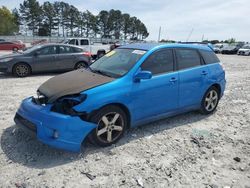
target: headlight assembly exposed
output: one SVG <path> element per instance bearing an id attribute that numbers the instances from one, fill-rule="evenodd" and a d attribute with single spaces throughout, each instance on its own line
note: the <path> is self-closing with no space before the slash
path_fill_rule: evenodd
<path id="1" fill-rule="evenodd" d="M 2 63 L 7 62 L 8 62 L 12 60 L 14 58 L 3 58 L 5 59 L 1 59 L 0 62 L 4 62 Z"/>
<path id="2" fill-rule="evenodd" d="M 87 95 L 83 95 L 79 94 L 79 95 L 66 96 L 59 99 L 55 102 L 51 109 L 51 111 L 52 111 L 63 114 L 67 115 L 76 116 L 81 115 L 73 109 L 73 107 L 85 101 L 87 97 Z"/>

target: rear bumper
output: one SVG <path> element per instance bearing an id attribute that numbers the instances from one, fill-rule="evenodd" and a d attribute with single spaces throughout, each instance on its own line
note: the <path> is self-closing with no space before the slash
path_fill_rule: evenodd
<path id="1" fill-rule="evenodd" d="M 224 78 L 223 81 L 222 79 L 220 83 L 221 89 L 221 94 L 220 98 L 222 98 L 223 97 L 226 86 L 226 81 Z"/>
<path id="2" fill-rule="evenodd" d="M 23 129 L 27 132 L 35 136 L 40 141 L 44 143 L 53 147 L 65 150 L 77 152 L 81 150 L 81 144 L 85 138 L 96 126 L 95 124 L 81 120 L 79 117 L 74 117 L 53 112 L 50 111 L 51 106 L 47 105 L 48 106 L 43 106 L 33 103 L 31 98 L 27 98 L 21 104 L 14 119 L 17 125 Z"/>

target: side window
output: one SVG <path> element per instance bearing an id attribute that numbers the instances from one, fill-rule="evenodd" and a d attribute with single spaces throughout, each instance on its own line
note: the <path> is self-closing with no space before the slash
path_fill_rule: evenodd
<path id="1" fill-rule="evenodd" d="M 200 52 L 206 64 L 211 64 L 220 62 L 220 61 L 217 56 L 216 56 L 214 52 L 210 51 L 202 50 L 200 50 Z"/>
<path id="2" fill-rule="evenodd" d="M 48 46 L 50 47 L 45 47 L 39 50 L 38 51 L 39 55 L 47 55 L 56 54 L 57 52 L 57 47 L 55 46 Z"/>
<path id="3" fill-rule="evenodd" d="M 201 64 L 201 60 L 200 56 L 196 50 L 188 49 L 176 49 L 176 56 L 178 64 L 178 68 L 179 70 L 183 69 L 192 68 L 190 67 L 200 66 Z"/>
<path id="4" fill-rule="evenodd" d="M 149 71 L 154 75 L 170 72 L 174 71 L 174 62 L 173 53 L 171 49 L 166 49 L 158 51 L 157 51 L 150 55 L 141 66 L 142 70 Z"/>
<path id="5" fill-rule="evenodd" d="M 78 45 L 79 45 L 79 44 L 78 40 L 74 40 L 77 42 L 74 44 Z"/>
<path id="6" fill-rule="evenodd" d="M 60 46 L 59 49 L 59 53 L 62 54 L 73 53 L 74 52 L 74 48 L 73 47 L 65 46 Z"/>
<path id="7" fill-rule="evenodd" d="M 71 39 L 73 40 L 70 40 L 68 44 L 75 45 L 75 39 Z"/>
<path id="8" fill-rule="evenodd" d="M 82 39 L 81 41 L 81 45 L 89 45 L 89 41 L 85 39 Z"/>

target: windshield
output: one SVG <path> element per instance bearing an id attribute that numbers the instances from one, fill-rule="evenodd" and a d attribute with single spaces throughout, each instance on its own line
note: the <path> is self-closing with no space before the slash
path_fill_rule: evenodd
<path id="1" fill-rule="evenodd" d="M 120 77 L 126 74 L 135 64 L 135 63 L 147 52 L 142 50 L 128 49 L 116 49 L 112 51 L 111 51 L 95 62 L 90 66 L 90 69 L 94 72 L 99 72 L 111 77 Z"/>
<path id="2" fill-rule="evenodd" d="M 245 49 L 250 49 L 250 46 L 248 45 L 246 45 L 241 48 Z"/>
<path id="3" fill-rule="evenodd" d="M 34 51 L 35 50 L 36 50 L 42 47 L 41 45 L 36 45 L 22 52 L 26 54 Z"/>

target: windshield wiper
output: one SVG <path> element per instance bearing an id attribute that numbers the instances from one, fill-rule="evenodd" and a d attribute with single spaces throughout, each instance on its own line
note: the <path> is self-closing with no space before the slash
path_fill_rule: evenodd
<path id="1" fill-rule="evenodd" d="M 89 68 L 91 72 L 100 74 L 108 77 L 112 77 L 112 76 L 105 72 L 100 70 L 94 69 L 93 69 L 89 67 Z"/>

